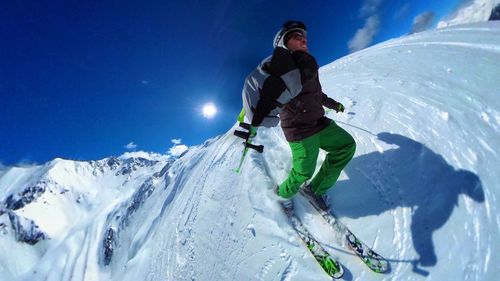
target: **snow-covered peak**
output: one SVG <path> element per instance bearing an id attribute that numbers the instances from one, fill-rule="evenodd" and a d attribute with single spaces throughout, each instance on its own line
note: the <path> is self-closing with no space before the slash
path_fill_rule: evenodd
<path id="1" fill-rule="evenodd" d="M 500 3 L 500 0 L 473 0 L 471 1 L 462 1 L 464 2 L 460 8 L 447 19 L 442 20 L 438 24 L 438 28 L 462 24 L 466 24 L 486 21 L 489 19 L 493 9 Z"/>

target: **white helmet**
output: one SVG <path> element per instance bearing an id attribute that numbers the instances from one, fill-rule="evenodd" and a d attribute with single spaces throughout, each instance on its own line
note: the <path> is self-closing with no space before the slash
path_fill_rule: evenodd
<path id="1" fill-rule="evenodd" d="M 285 45 L 288 40 L 290 35 L 295 32 L 300 32 L 303 36 L 307 36 L 306 25 L 299 21 L 287 21 L 287 22 L 283 24 L 283 26 L 278 32 L 275 37 L 273 43 L 273 48 L 280 47 L 287 49 Z"/>

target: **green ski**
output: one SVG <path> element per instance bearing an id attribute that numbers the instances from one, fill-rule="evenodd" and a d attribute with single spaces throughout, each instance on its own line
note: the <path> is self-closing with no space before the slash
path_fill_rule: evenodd
<path id="1" fill-rule="evenodd" d="M 331 277 L 335 279 L 339 279 L 343 276 L 344 272 L 342 265 L 338 262 L 336 258 L 327 252 L 315 238 L 311 235 L 307 229 L 298 218 L 295 214 L 292 206 L 287 206 L 287 203 L 280 203 L 283 209 L 292 226 L 297 233 L 301 240 L 305 245 L 325 272 Z"/>
<path id="2" fill-rule="evenodd" d="M 385 273 L 389 271 L 390 265 L 386 259 L 375 252 L 367 245 L 359 239 L 342 223 L 332 214 L 322 209 L 310 195 L 301 188 L 300 194 L 301 193 L 321 215 L 325 219 L 327 223 L 331 225 L 334 230 L 342 234 L 345 238 L 347 244 L 352 251 L 373 271 L 377 273 Z"/>

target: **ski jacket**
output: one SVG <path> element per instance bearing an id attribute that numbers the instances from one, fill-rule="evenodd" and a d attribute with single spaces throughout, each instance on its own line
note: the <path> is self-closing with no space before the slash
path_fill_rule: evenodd
<path id="1" fill-rule="evenodd" d="M 263 60 L 259 66 L 245 79 L 245 84 L 243 90 L 243 107 L 246 115 L 251 122 L 252 126 L 260 126 L 271 127 L 276 126 L 279 122 L 279 118 L 277 115 L 281 112 L 281 108 L 299 94 L 302 90 L 301 79 L 301 74 L 289 52 L 285 48 L 277 47 L 273 53 L 273 55 Z"/>
<path id="2" fill-rule="evenodd" d="M 325 112 L 323 106 L 333 109 L 338 103 L 323 93 L 319 80 L 318 71 L 318 65 L 314 57 L 307 53 L 302 51 L 298 51 L 291 53 L 287 50 L 278 46 L 271 57 L 261 65 L 263 71 L 269 74 L 264 81 L 260 90 L 260 98 L 255 109 L 252 121 L 252 126 L 259 126 L 266 115 L 267 115 L 277 107 L 281 108 L 279 115 L 281 122 L 281 126 L 288 142 L 299 141 L 311 136 L 325 128 L 330 124 L 331 120 L 324 116 Z"/>

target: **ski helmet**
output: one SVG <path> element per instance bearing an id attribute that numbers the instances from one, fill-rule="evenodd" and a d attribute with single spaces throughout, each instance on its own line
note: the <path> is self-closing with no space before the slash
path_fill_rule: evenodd
<path id="1" fill-rule="evenodd" d="M 295 32 L 300 32 L 303 36 L 307 36 L 307 33 L 305 24 L 299 21 L 292 20 L 284 23 L 283 26 L 278 32 L 275 37 L 273 43 L 273 48 L 280 47 L 287 49 L 286 47 L 286 43 L 290 38 L 289 34 L 290 35 Z"/>

